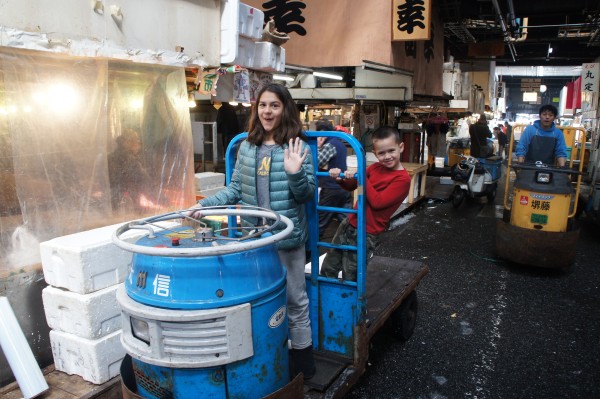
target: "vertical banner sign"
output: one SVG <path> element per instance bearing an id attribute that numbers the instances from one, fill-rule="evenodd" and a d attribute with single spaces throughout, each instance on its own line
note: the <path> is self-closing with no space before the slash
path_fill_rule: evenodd
<path id="1" fill-rule="evenodd" d="M 581 92 L 598 92 L 599 86 L 599 80 L 600 64 L 596 63 L 586 63 L 582 65 L 582 73 Z"/>
<path id="2" fill-rule="evenodd" d="M 240 102 L 244 103 L 248 103 L 251 101 L 250 84 L 250 77 L 248 71 L 244 70 L 234 74 L 233 96 L 234 100 Z"/>
<path id="3" fill-rule="evenodd" d="M 392 0 L 392 41 L 407 41 L 430 40 L 431 30 L 431 0 Z"/>
<path id="4" fill-rule="evenodd" d="M 581 86 L 581 112 L 590 111 L 594 108 L 594 98 L 598 96 L 599 88 L 600 63 L 586 63 L 582 65 Z"/>

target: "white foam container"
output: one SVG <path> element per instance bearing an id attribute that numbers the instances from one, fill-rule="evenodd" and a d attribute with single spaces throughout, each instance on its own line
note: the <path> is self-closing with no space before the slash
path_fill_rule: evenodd
<path id="1" fill-rule="evenodd" d="M 221 36 L 220 59 L 222 64 L 232 64 L 238 55 L 239 25 L 239 21 L 240 5 L 239 0 L 221 0 Z"/>
<path id="2" fill-rule="evenodd" d="M 88 339 L 97 339 L 122 329 L 121 310 L 116 298 L 118 284 L 89 294 L 80 294 L 50 286 L 43 289 L 42 296 L 47 323 L 51 329 L 69 333 Z"/>
<path id="3" fill-rule="evenodd" d="M 50 339 L 54 361 L 55 369 L 71 375 L 75 374 L 80 376 L 85 380 L 97 384 L 102 384 L 119 375 L 120 369 L 120 364 L 126 353 L 121 343 L 121 330 L 96 340 L 91 340 L 79 337 L 73 334 L 52 330 L 50 332 Z"/>
<path id="4" fill-rule="evenodd" d="M 132 260 L 132 253 L 118 247 L 112 243 L 112 233 L 123 224 L 117 224 L 59 237 L 40 243 L 40 250 L 41 260 L 45 281 L 50 285 L 67 289 L 80 294 L 87 294 L 123 282 Z M 130 230 L 122 235 L 123 239 L 129 242 L 135 241 L 148 233 L 144 230 Z M 156 224 L 166 227 L 176 226 L 176 222 L 162 222 Z"/>
<path id="5" fill-rule="evenodd" d="M 285 70 L 285 49 L 270 42 L 256 42 L 255 45 L 254 60 L 253 69 L 274 72 L 281 72 Z"/>
<path id="6" fill-rule="evenodd" d="M 238 34 L 253 39 L 261 39 L 262 35 L 264 19 L 264 12 L 243 3 L 239 3 Z"/>
<path id="7" fill-rule="evenodd" d="M 207 172 L 195 173 L 195 180 L 196 190 L 199 191 L 223 187 L 225 183 L 225 173 Z"/>
<path id="8" fill-rule="evenodd" d="M 222 187 L 217 187 L 208 189 L 200 190 L 196 191 L 197 195 L 200 195 L 204 197 L 208 197 L 216 194 L 221 191 L 224 187 L 225 186 L 220 186 Z"/>
<path id="9" fill-rule="evenodd" d="M 238 65 L 244 68 L 253 68 L 254 63 L 255 51 L 255 42 L 251 39 L 243 36 L 239 36 L 238 41 L 237 56 L 230 62 L 221 62 L 227 64 Z"/>

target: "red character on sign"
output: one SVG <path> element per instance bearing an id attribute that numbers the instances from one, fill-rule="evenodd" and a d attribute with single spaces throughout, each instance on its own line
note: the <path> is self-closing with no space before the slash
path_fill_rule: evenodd
<path id="1" fill-rule="evenodd" d="M 520 199 L 520 204 L 523 205 L 527 205 L 528 203 L 528 197 L 526 196 L 521 196 Z"/>

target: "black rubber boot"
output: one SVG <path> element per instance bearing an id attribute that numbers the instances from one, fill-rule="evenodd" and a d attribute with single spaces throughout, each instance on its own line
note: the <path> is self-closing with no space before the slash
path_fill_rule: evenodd
<path id="1" fill-rule="evenodd" d="M 292 378 L 299 373 L 303 373 L 304 379 L 307 380 L 313 377 L 316 372 L 316 370 L 313 353 L 313 349 L 312 345 L 302 349 L 291 349 L 289 353 L 290 353 L 290 362 L 291 374 Z"/>

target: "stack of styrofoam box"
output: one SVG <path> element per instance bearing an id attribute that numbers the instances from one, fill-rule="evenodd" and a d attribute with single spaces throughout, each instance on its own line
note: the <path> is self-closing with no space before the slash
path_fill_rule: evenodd
<path id="1" fill-rule="evenodd" d="M 92 383 L 101 384 L 118 375 L 121 361 L 125 353 L 120 341 L 122 325 L 120 308 L 116 300 L 116 292 L 118 285 L 124 281 L 131 264 L 132 254 L 119 248 L 112 243 L 111 236 L 120 225 L 113 225 L 56 238 L 40 244 L 41 259 L 45 280 L 50 285 L 43 290 L 42 295 L 47 322 L 51 329 L 50 338 L 55 365 L 55 369 L 70 374 L 75 374 Z M 122 235 L 123 240 L 133 242 L 148 232 L 142 230 L 130 230 Z M 175 226 L 174 222 L 160 222 L 163 227 Z"/>
<path id="2" fill-rule="evenodd" d="M 217 193 L 224 187 L 225 180 L 225 176 L 223 173 L 205 172 L 195 173 L 195 182 L 196 186 L 197 194 L 207 197 Z"/>
<path id="3" fill-rule="evenodd" d="M 255 45 L 255 40 L 259 40 L 262 36 L 264 13 L 257 9 L 241 3 L 237 0 L 226 0 L 221 3 L 221 64 L 238 65 L 247 68 L 252 68 L 254 63 Z"/>
<path id="4" fill-rule="evenodd" d="M 285 49 L 270 42 L 256 42 L 255 47 L 253 69 L 274 72 L 283 72 L 285 69 Z"/>

